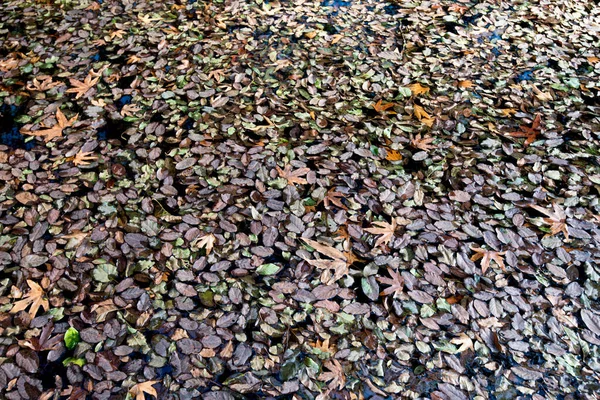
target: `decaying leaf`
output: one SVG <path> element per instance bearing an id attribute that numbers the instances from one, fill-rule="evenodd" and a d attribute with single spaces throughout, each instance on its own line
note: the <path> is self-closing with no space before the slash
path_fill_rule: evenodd
<path id="1" fill-rule="evenodd" d="M 428 136 L 422 136 L 421 134 L 417 134 L 414 138 L 412 134 L 410 137 L 410 142 L 412 146 L 418 149 L 425 151 L 429 151 L 436 148 L 437 146 L 431 144 L 435 139 L 435 138 Z"/>
<path id="2" fill-rule="evenodd" d="M 414 116 L 420 121 L 426 125 L 430 127 L 432 127 L 435 121 L 424 109 L 424 108 L 418 105 L 414 105 Z"/>
<path id="3" fill-rule="evenodd" d="M 73 87 L 74 88 L 67 89 L 66 93 L 75 93 L 76 95 L 75 99 L 82 97 L 92 88 L 96 85 L 100 78 L 101 74 L 107 67 L 105 65 L 97 74 L 91 69 L 86 77 L 83 82 L 73 78 L 68 79 Z"/>
<path id="4" fill-rule="evenodd" d="M 521 131 L 514 132 L 510 132 L 509 135 L 513 137 L 520 138 L 526 138 L 524 145 L 526 147 L 528 146 L 536 140 L 538 135 L 541 133 L 541 114 L 536 114 L 536 115 L 531 127 L 528 127 L 524 125 L 520 126 Z"/>
<path id="5" fill-rule="evenodd" d="M 457 349 L 458 354 L 464 352 L 468 350 L 474 350 L 474 345 L 472 340 L 467 334 L 463 333 L 461 333 L 458 337 L 451 340 L 451 343 L 461 346 Z"/>
<path id="6" fill-rule="evenodd" d="M 431 90 L 427 87 L 422 86 L 419 82 L 406 86 L 411 90 L 412 95 L 416 97 L 422 94 L 427 94 Z"/>
<path id="7" fill-rule="evenodd" d="M 382 283 L 390 286 L 384 290 L 379 294 L 382 296 L 386 296 L 392 294 L 397 295 L 403 292 L 404 284 L 404 279 L 399 272 L 395 271 L 388 266 L 388 273 L 391 278 L 383 277 L 378 277 L 377 280 Z"/>
<path id="8" fill-rule="evenodd" d="M 195 240 L 195 245 L 199 248 L 205 248 L 206 252 L 206 255 L 210 254 L 213 248 L 216 241 L 216 237 L 211 233 L 199 238 L 196 242 Z"/>
<path id="9" fill-rule="evenodd" d="M 311 239 L 302 238 L 303 241 L 324 256 L 331 258 L 330 260 L 326 259 L 307 260 L 309 264 L 324 270 L 321 276 L 321 280 L 326 284 L 331 284 L 345 276 L 349 273 L 349 266 L 359 259 L 350 251 L 343 252 L 331 246 L 323 244 Z"/>
<path id="10" fill-rule="evenodd" d="M 328 371 L 321 373 L 318 378 L 320 381 L 327 382 L 330 389 L 340 389 L 340 390 L 344 387 L 346 380 L 342 365 L 335 359 L 331 359 L 326 361 L 325 361 L 323 365 Z"/>
<path id="11" fill-rule="evenodd" d="M 542 213 L 548 217 L 542 219 L 546 224 L 550 225 L 551 233 L 547 235 L 556 235 L 561 232 L 563 232 L 565 236 L 566 240 L 569 240 L 569 230 L 566 221 L 566 216 L 565 212 L 558 203 L 553 203 L 553 212 L 547 209 L 536 205 L 529 206 Z"/>

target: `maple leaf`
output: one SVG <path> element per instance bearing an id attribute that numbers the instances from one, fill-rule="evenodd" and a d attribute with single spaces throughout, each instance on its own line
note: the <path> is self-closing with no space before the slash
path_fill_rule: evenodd
<path id="1" fill-rule="evenodd" d="M 524 145 L 526 147 L 530 144 L 534 142 L 537 138 L 541 131 L 540 124 L 541 126 L 541 114 L 537 114 L 533 122 L 531 128 L 524 125 L 520 126 L 521 131 L 507 133 L 511 136 L 518 138 L 526 138 Z"/>
<path id="2" fill-rule="evenodd" d="M 325 207 L 329 208 L 330 204 L 333 204 L 342 209 L 347 210 L 347 208 L 341 201 L 345 196 L 343 193 L 335 191 L 334 187 L 328 191 L 323 200 Z"/>
<path id="3" fill-rule="evenodd" d="M 31 280 L 27 280 L 27 283 L 30 289 L 30 290 L 24 297 L 24 298 L 16 302 L 15 303 L 9 313 L 16 313 L 20 311 L 24 310 L 29 306 L 29 314 L 33 320 L 41 306 L 45 310 L 43 311 L 48 311 L 49 307 L 49 302 L 45 296 L 43 289 L 38 284 Z"/>
<path id="4" fill-rule="evenodd" d="M 313 347 L 313 348 L 329 355 L 333 355 L 337 351 L 335 343 L 330 343 L 330 339 L 328 338 L 324 340 L 325 341 L 318 340 L 314 343 L 309 344 Z"/>
<path id="5" fill-rule="evenodd" d="M 412 95 L 416 97 L 417 96 L 421 94 L 425 94 L 429 93 L 430 89 L 426 87 L 421 86 L 421 84 L 417 82 L 417 83 L 412 84 L 407 86 L 411 91 Z"/>
<path id="6" fill-rule="evenodd" d="M 411 141 L 410 142 L 412 146 L 416 148 L 421 150 L 428 151 L 436 148 L 437 146 L 429 144 L 432 143 L 435 139 L 435 138 L 428 136 L 422 137 L 421 133 L 413 137 L 412 133 L 410 136 Z"/>
<path id="7" fill-rule="evenodd" d="M 7 72 L 18 67 L 19 63 L 19 60 L 13 57 L 2 60 L 0 60 L 0 71 L 3 72 Z"/>
<path id="8" fill-rule="evenodd" d="M 457 353 L 461 353 L 467 350 L 474 350 L 474 344 L 472 340 L 467 334 L 463 333 L 461 333 L 458 337 L 451 340 L 451 343 L 461 346 L 457 349 Z"/>
<path id="9" fill-rule="evenodd" d="M 138 106 L 133 104 L 127 104 L 122 107 L 122 108 L 120 112 L 121 116 L 125 117 L 128 116 L 132 116 L 137 112 L 141 110 L 142 109 Z"/>
<path id="10" fill-rule="evenodd" d="M 53 126 L 49 128 L 42 124 L 42 127 L 47 128 L 42 130 L 32 131 L 21 129 L 20 133 L 35 136 L 43 136 L 46 143 L 57 137 L 62 137 L 62 133 L 64 129 L 72 126 L 78 118 L 78 113 L 72 118 L 68 120 L 67 119 L 59 108 L 57 108 L 56 117 L 57 123 Z"/>
<path id="11" fill-rule="evenodd" d="M 381 98 L 377 103 L 373 104 L 373 108 L 379 113 L 381 113 L 386 111 L 391 108 L 392 108 L 397 105 L 394 103 L 382 103 L 382 102 Z M 393 111 L 389 111 L 388 113 L 393 114 L 397 114 Z"/>
<path id="12" fill-rule="evenodd" d="M 331 390 L 336 388 L 339 390 L 343 389 L 346 381 L 345 376 L 342 365 L 336 359 L 326 360 L 323 366 L 329 370 L 329 372 L 323 372 L 319 375 L 318 380 L 325 382 L 329 382 L 328 386 Z"/>
<path id="13" fill-rule="evenodd" d="M 472 261 L 476 261 L 482 259 L 481 263 L 482 275 L 486 272 L 489 267 L 492 260 L 506 273 L 504 262 L 502 257 L 506 252 L 498 252 L 480 248 L 470 248 L 476 253 L 471 258 Z"/>
<path id="14" fill-rule="evenodd" d="M 379 282 L 390 286 L 384 290 L 379 294 L 382 296 L 386 296 L 392 294 L 396 295 L 402 293 L 403 288 L 404 284 L 404 279 L 399 273 L 388 267 L 388 272 L 391 278 L 382 277 L 376 278 Z"/>
<path id="15" fill-rule="evenodd" d="M 114 40 L 115 36 L 116 37 L 120 39 L 124 37 L 122 36 L 127 32 L 121 29 L 117 29 L 119 30 L 111 31 L 109 34 L 110 40 Z"/>
<path id="16" fill-rule="evenodd" d="M 469 80 L 465 80 L 463 81 L 459 81 L 457 85 L 460 88 L 470 88 L 474 86 L 473 82 Z"/>
<path id="17" fill-rule="evenodd" d="M 98 157 L 93 155 L 92 156 L 93 152 L 83 152 L 80 150 L 76 155 L 71 158 L 74 165 L 78 166 L 81 165 L 89 165 L 91 161 L 95 161 L 99 158 Z"/>
<path id="18" fill-rule="evenodd" d="M 288 182 L 288 184 L 292 185 L 296 183 L 299 184 L 308 184 L 307 180 L 300 177 L 310 172 L 310 168 L 300 168 L 294 171 L 291 170 L 291 167 L 288 163 L 283 170 L 278 166 L 275 167 L 280 177 L 285 178 Z"/>
<path id="19" fill-rule="evenodd" d="M 73 78 L 68 78 L 73 88 L 67 89 L 66 93 L 76 93 L 75 99 L 78 99 L 86 94 L 91 88 L 95 86 L 100 78 L 102 73 L 108 66 L 106 65 L 97 72 L 90 70 L 83 82 Z"/>
<path id="20" fill-rule="evenodd" d="M 331 246 L 322 244 L 314 240 L 303 238 L 301 238 L 304 242 L 321 254 L 330 258 L 332 260 L 323 259 L 307 260 L 308 263 L 318 268 L 324 270 L 321 276 L 322 282 L 327 285 L 336 281 L 349 274 L 349 266 L 359 259 L 351 251 L 343 252 Z M 333 275 L 331 274 L 331 270 L 334 270 Z"/>
<path id="21" fill-rule="evenodd" d="M 543 220 L 546 224 L 550 225 L 551 233 L 545 236 L 552 236 L 562 232 L 564 233 L 566 239 L 569 240 L 569 232 L 568 227 L 566 223 L 566 215 L 564 211 L 557 203 L 553 203 L 554 212 L 539 206 L 535 205 L 529 206 L 540 212 L 547 216 L 549 218 L 543 218 Z"/>
<path id="22" fill-rule="evenodd" d="M 378 227 L 372 228 L 366 228 L 365 231 L 372 234 L 377 235 L 383 235 L 378 238 L 375 244 L 375 247 L 379 247 L 381 244 L 386 245 L 390 243 L 394 236 L 394 233 L 397 227 L 397 223 L 395 219 L 393 219 L 391 224 L 384 221 L 376 221 L 372 224 Z"/>
<path id="23" fill-rule="evenodd" d="M 204 247 L 206 251 L 206 255 L 209 255 L 213 248 L 216 241 L 216 237 L 211 233 L 211 234 L 206 235 L 201 238 L 197 240 L 197 245 L 200 249 Z"/>
<path id="24" fill-rule="evenodd" d="M 53 82 L 52 77 L 47 75 L 42 75 L 38 77 L 35 77 L 31 83 L 27 87 L 28 90 L 33 91 L 38 91 L 43 92 L 48 90 L 54 87 L 61 85 L 63 83 Z M 40 80 L 37 79 L 40 78 Z"/>
<path id="25" fill-rule="evenodd" d="M 135 396 L 135 400 L 145 400 L 145 394 L 147 394 L 158 398 L 157 390 L 152 386 L 160 381 L 147 381 L 145 382 L 139 383 L 135 385 L 129 390 L 129 394 Z"/>
<path id="26" fill-rule="evenodd" d="M 33 337 L 23 340 L 17 340 L 20 346 L 29 348 L 36 351 L 47 351 L 54 350 L 63 340 L 64 335 L 60 334 L 53 337 L 50 336 L 54 328 L 54 324 L 52 322 L 45 324 L 39 337 Z"/>
<path id="27" fill-rule="evenodd" d="M 424 109 L 424 108 L 418 105 L 414 105 L 414 114 L 417 119 L 426 125 L 430 127 L 432 127 L 435 121 Z"/>
<path id="28" fill-rule="evenodd" d="M 209 72 L 208 76 L 209 80 L 211 77 L 215 79 L 215 81 L 220 82 L 222 77 L 226 76 L 225 75 L 225 69 L 216 69 L 218 70 L 213 70 L 210 72 Z"/>
<path id="29" fill-rule="evenodd" d="M 398 150 L 388 149 L 386 149 L 386 160 L 391 161 L 398 161 L 402 160 L 402 156 Z"/>

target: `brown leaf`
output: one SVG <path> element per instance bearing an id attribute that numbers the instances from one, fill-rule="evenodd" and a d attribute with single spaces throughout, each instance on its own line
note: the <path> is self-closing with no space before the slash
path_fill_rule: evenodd
<path id="1" fill-rule="evenodd" d="M 299 184 L 303 185 L 308 183 L 306 179 L 300 177 L 307 174 L 311 170 L 308 168 L 300 168 L 294 171 L 291 170 L 291 166 L 289 164 L 284 167 L 283 171 L 279 166 L 275 166 L 279 175 L 279 176 L 287 180 L 289 185 Z"/>
<path id="2" fill-rule="evenodd" d="M 396 295 L 402 293 L 404 285 L 404 279 L 399 272 L 395 271 L 388 267 L 388 272 L 391 278 L 383 277 L 379 277 L 377 280 L 382 283 L 390 286 L 383 291 L 379 294 L 383 296 L 392 294 Z"/>
<path id="3" fill-rule="evenodd" d="M 319 380 L 323 382 L 329 382 L 327 386 L 331 389 L 336 389 L 340 390 L 344 388 L 345 382 L 346 381 L 345 376 L 342 365 L 336 359 L 332 359 L 324 362 L 323 366 L 330 371 L 328 372 L 322 372 L 318 377 Z"/>
<path id="4" fill-rule="evenodd" d="M 27 280 L 27 283 L 30 289 L 30 290 L 24 297 L 24 298 L 14 303 L 13 307 L 11 308 L 10 313 L 16 313 L 20 311 L 24 310 L 29 306 L 29 314 L 33 320 L 35 317 L 40 307 L 47 311 L 49 310 L 49 302 L 45 295 L 44 291 L 38 284 L 31 280 Z"/>
<path id="5" fill-rule="evenodd" d="M 32 131 L 21 129 L 20 133 L 28 135 L 45 137 L 44 139 L 46 143 L 57 137 L 62 137 L 62 133 L 64 129 L 72 126 L 76 121 L 78 117 L 78 113 L 72 118 L 68 120 L 67 119 L 58 107 L 56 113 L 56 117 L 57 123 L 53 126 L 49 128 L 42 125 L 45 129 L 36 131 Z"/>
<path id="6" fill-rule="evenodd" d="M 460 346 L 456 352 L 461 353 L 467 350 L 474 350 L 474 345 L 472 340 L 467 334 L 463 333 L 461 333 L 458 337 L 451 340 L 451 343 L 455 344 Z"/>
<path id="7" fill-rule="evenodd" d="M 554 211 L 550 211 L 542 207 L 535 205 L 531 205 L 530 207 L 535 209 L 540 212 L 548 216 L 548 218 L 543 218 L 543 220 L 546 224 L 550 225 L 551 233 L 545 236 L 552 236 L 562 232 L 564 233 L 566 239 L 569 240 L 569 231 L 568 227 L 566 223 L 566 215 L 564 211 L 557 203 L 553 203 Z"/>
<path id="8" fill-rule="evenodd" d="M 481 264 L 482 274 L 483 276 L 489 267 L 492 260 L 506 273 L 506 270 L 502 255 L 503 256 L 506 252 L 498 252 L 480 248 L 470 248 L 477 253 L 471 257 L 472 262 L 481 259 L 482 259 Z"/>
<path id="9" fill-rule="evenodd" d="M 147 394 L 159 398 L 156 389 L 152 386 L 160 381 L 147 381 L 145 382 L 139 383 L 135 385 L 128 391 L 130 395 L 135 396 L 135 400 L 145 400 L 145 394 Z"/>
<path id="10" fill-rule="evenodd" d="M 407 86 L 411 91 L 412 95 L 416 97 L 422 94 L 426 94 L 429 93 L 430 89 L 426 87 L 424 87 L 419 83 L 418 82 Z"/>

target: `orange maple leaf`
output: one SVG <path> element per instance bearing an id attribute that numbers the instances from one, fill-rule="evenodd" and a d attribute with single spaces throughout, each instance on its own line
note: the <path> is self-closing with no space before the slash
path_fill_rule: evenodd
<path id="1" fill-rule="evenodd" d="M 418 82 L 407 86 L 411 91 L 412 95 L 416 97 L 417 96 L 421 94 L 426 94 L 431 90 L 427 87 L 425 87 L 420 84 Z"/>
<path id="2" fill-rule="evenodd" d="M 386 160 L 391 161 L 398 161 L 402 160 L 402 156 L 400 152 L 397 150 L 390 149 L 386 149 L 387 154 L 386 155 Z"/>
<path id="3" fill-rule="evenodd" d="M 426 125 L 430 127 L 432 127 L 435 121 L 424 109 L 424 108 L 418 105 L 414 105 L 414 116 L 420 121 Z"/>
<path id="4" fill-rule="evenodd" d="M 377 103 L 373 104 L 373 108 L 379 113 L 381 113 L 386 111 L 391 108 L 392 108 L 397 105 L 394 103 L 382 103 L 382 102 L 381 98 Z M 393 111 L 388 111 L 388 113 L 393 114 L 397 114 Z"/>
<path id="5" fill-rule="evenodd" d="M 78 99 L 83 96 L 93 87 L 94 87 L 100 78 L 101 74 L 106 67 L 103 67 L 98 73 L 94 73 L 91 69 L 86 77 L 83 82 L 73 78 L 69 79 L 70 83 L 75 87 L 66 90 L 67 93 L 76 93 L 75 99 Z"/>
<path id="6" fill-rule="evenodd" d="M 521 131 L 507 133 L 511 136 L 518 138 L 526 138 L 524 145 L 526 147 L 535 141 L 537 137 L 541 132 L 541 114 L 537 113 L 531 127 L 528 127 L 524 125 L 520 126 Z"/>
<path id="7" fill-rule="evenodd" d="M 99 158 L 98 157 L 93 155 L 92 156 L 93 152 L 85 152 L 79 151 L 76 155 L 71 158 L 72 163 L 77 166 L 82 165 L 89 165 L 91 161 L 95 161 Z"/>
<path id="8" fill-rule="evenodd" d="M 49 128 L 42 124 L 42 127 L 47 128 L 42 130 L 32 131 L 24 129 L 20 131 L 23 134 L 34 136 L 40 136 L 45 137 L 44 139 L 46 143 L 57 137 L 62 137 L 62 133 L 64 129 L 72 126 L 76 121 L 78 117 L 78 113 L 72 118 L 68 120 L 67 119 L 59 108 L 57 107 L 56 116 L 57 123 L 53 126 Z"/>

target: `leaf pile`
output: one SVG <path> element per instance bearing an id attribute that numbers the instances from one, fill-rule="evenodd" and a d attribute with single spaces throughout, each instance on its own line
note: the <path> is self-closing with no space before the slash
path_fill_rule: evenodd
<path id="1" fill-rule="evenodd" d="M 248 398 L 358 399 L 432 398 L 436 399 L 591 398 L 600 390 L 600 227 L 600 103 L 597 7 L 590 2 L 422 0 L 413 2 L 277 0 L 56 1 L 5 0 L 0 13 L 0 399 L 217 399 Z"/>

